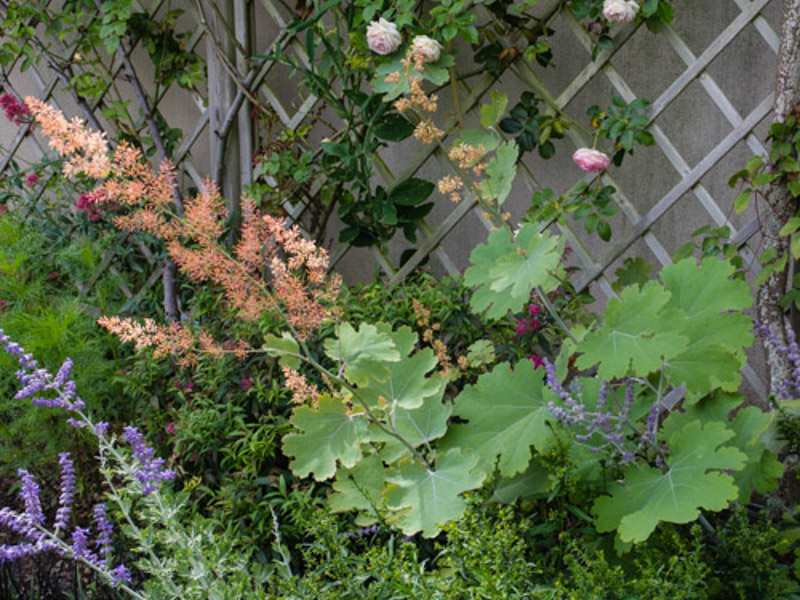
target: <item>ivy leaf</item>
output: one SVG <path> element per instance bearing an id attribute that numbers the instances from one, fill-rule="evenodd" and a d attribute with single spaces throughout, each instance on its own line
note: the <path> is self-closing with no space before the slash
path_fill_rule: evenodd
<path id="1" fill-rule="evenodd" d="M 577 366 L 582 369 L 598 364 L 598 373 L 601 378 L 609 380 L 630 374 L 644 376 L 659 369 L 664 359 L 673 357 L 687 348 L 688 338 L 676 331 L 685 319 L 680 310 L 664 311 L 670 299 L 670 294 L 657 282 L 651 281 L 640 289 L 636 286 L 625 287 L 618 299 L 610 299 L 604 313 L 604 322 L 600 328 L 592 332 L 577 346 L 577 350 L 584 353 L 576 360 Z"/>
<path id="2" fill-rule="evenodd" d="M 612 485 L 609 496 L 602 496 L 595 501 L 594 511 L 597 516 L 596 528 L 600 532 L 618 531 L 619 538 L 624 542 L 641 542 L 646 540 L 660 522 L 689 523 L 697 518 L 701 509 L 716 511 L 723 510 L 738 497 L 739 492 L 732 477 L 719 470 L 740 470 L 746 463 L 746 456 L 736 448 L 722 445 L 736 434 L 722 422 L 701 423 L 692 421 L 666 440 L 670 448 L 669 467 L 665 472 L 653 467 L 633 465 L 626 469 L 624 475 L 625 483 Z"/>
<path id="3" fill-rule="evenodd" d="M 493 470 L 498 456 L 500 473 L 507 478 L 525 470 L 531 459 L 531 445 L 541 452 L 548 450 L 553 438 L 547 422 L 554 420 L 543 398 L 543 370 L 535 370 L 531 363 L 524 361 L 517 364 L 512 372 L 510 363 L 501 363 L 491 372 L 480 376 L 476 384 L 466 387 L 454 400 L 454 415 L 467 420 L 466 424 L 453 425 L 440 446 L 446 448 L 460 448 L 478 457 L 480 470 L 488 475 Z"/>
<path id="4" fill-rule="evenodd" d="M 511 191 L 516 172 L 516 163 L 519 152 L 519 146 L 514 141 L 508 141 L 499 145 L 493 158 L 489 160 L 485 172 L 486 176 L 481 185 L 481 195 L 484 200 L 496 202 L 497 206 L 501 205 L 509 195 Z"/>
<path id="5" fill-rule="evenodd" d="M 360 511 L 356 523 L 361 526 L 370 525 L 377 520 L 376 510 L 380 510 L 384 504 L 383 498 L 384 482 L 384 467 L 382 462 L 376 454 L 370 454 L 362 459 L 356 466 L 350 469 L 340 469 L 335 480 L 332 485 L 334 491 L 329 497 L 329 509 L 334 513 L 356 510 Z"/>
<path id="6" fill-rule="evenodd" d="M 375 325 L 362 323 L 357 331 L 348 323 L 343 323 L 339 328 L 338 339 L 325 339 L 324 346 L 326 355 L 335 361 L 344 364 L 344 372 L 346 377 L 358 385 L 366 385 L 369 380 L 384 380 L 389 377 L 390 373 L 387 363 L 399 361 L 401 357 L 385 325 L 380 331 Z"/>
<path id="7" fill-rule="evenodd" d="M 283 441 L 283 450 L 286 455 L 295 458 L 289 463 L 293 473 L 299 477 L 307 477 L 310 473 L 318 482 L 328 479 L 335 475 L 337 460 L 346 468 L 353 468 L 362 458 L 361 444 L 367 440 L 367 422 L 363 417 L 348 415 L 348 407 L 342 399 L 325 395 L 319 398 L 317 407 L 300 406 L 295 409 L 290 421 L 298 432 L 288 434 Z"/>
<path id="8" fill-rule="evenodd" d="M 564 241 L 545 232 L 539 233 L 537 224 L 529 223 L 522 226 L 513 242 L 507 229 L 498 229 L 490 235 L 487 244 L 476 246 L 470 257 L 472 265 L 464 274 L 464 281 L 467 286 L 479 286 L 471 298 L 471 307 L 478 312 L 486 311 L 486 316 L 495 320 L 504 316 L 510 311 L 518 313 L 529 299 L 531 290 L 539 286 L 545 293 L 558 288 L 561 271 L 560 262 Z"/>
<path id="9" fill-rule="evenodd" d="M 475 468 L 478 460 L 476 456 L 464 455 L 457 449 L 452 449 L 437 458 L 435 467 L 431 470 L 419 462 L 409 459 L 403 460 L 394 468 L 387 471 L 386 478 L 391 485 L 385 491 L 386 504 L 389 509 L 400 512 L 388 516 L 387 521 L 396 525 L 408 536 L 421 531 L 424 537 L 434 537 L 439 533 L 441 525 L 458 518 L 466 508 L 466 502 L 459 496 L 464 492 L 478 488 L 484 480 L 485 475 Z"/>

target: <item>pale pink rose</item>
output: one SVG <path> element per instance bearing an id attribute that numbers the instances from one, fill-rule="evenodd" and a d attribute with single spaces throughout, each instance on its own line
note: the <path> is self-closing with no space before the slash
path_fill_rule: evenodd
<path id="1" fill-rule="evenodd" d="M 381 17 L 378 21 L 374 21 L 369 24 L 367 28 L 367 40 L 369 48 L 374 52 L 381 55 L 385 55 L 390 54 L 397 50 L 402 42 L 402 38 L 395 24 L 386 20 Z"/>
<path id="2" fill-rule="evenodd" d="M 616 23 L 629 23 L 633 21 L 639 9 L 639 5 L 633 0 L 605 0 L 603 7 L 603 15 L 606 20 Z"/>
<path id="3" fill-rule="evenodd" d="M 596 150 L 588 148 L 580 148 L 574 153 L 572 158 L 574 163 L 582 170 L 586 172 L 595 173 L 601 172 L 606 170 L 610 163 L 610 158 L 605 154 Z"/>
<path id="4" fill-rule="evenodd" d="M 424 35 L 419 35 L 414 37 L 412 44 L 412 49 L 415 56 L 418 55 L 423 57 L 425 62 L 435 63 L 439 60 L 442 46 L 439 42 L 428 36 Z"/>

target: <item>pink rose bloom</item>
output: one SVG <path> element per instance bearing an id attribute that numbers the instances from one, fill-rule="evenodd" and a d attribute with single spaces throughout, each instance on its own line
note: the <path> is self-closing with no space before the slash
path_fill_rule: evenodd
<path id="1" fill-rule="evenodd" d="M 610 22 L 619 23 L 629 23 L 634 20 L 639 9 L 639 5 L 633 0 L 605 0 L 603 7 L 603 17 Z"/>
<path id="2" fill-rule="evenodd" d="M 596 150 L 588 148 L 579 148 L 573 155 L 572 160 L 582 171 L 593 173 L 598 173 L 606 170 L 611 162 L 609 157 L 605 154 Z"/>
<path id="3" fill-rule="evenodd" d="M 402 38 L 395 24 L 386 20 L 382 17 L 377 21 L 373 21 L 368 25 L 366 37 L 369 48 L 374 52 L 380 55 L 385 55 L 390 54 L 397 50 L 402 42 Z"/>
<path id="4" fill-rule="evenodd" d="M 31 186 L 35 185 L 37 183 L 38 179 L 37 175 L 35 173 L 31 173 L 26 179 L 26 183 Z"/>

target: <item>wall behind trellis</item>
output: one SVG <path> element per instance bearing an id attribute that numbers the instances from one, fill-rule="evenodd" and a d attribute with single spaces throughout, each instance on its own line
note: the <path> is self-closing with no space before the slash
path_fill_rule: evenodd
<path id="1" fill-rule="evenodd" d="M 743 247 L 752 281 L 758 271 L 759 219 L 754 207 L 742 215 L 732 214 L 733 191 L 726 182 L 754 153 L 764 153 L 763 141 L 772 115 L 773 85 L 781 17 L 780 0 L 674 0 L 676 22 L 657 35 L 633 26 L 616 27 L 614 48 L 591 59 L 593 40 L 566 10 L 553 24 L 554 67 L 545 69 L 518 58 L 498 80 L 484 73 L 459 84 L 463 107 L 474 110 L 489 90 L 504 91 L 512 105 L 525 89 L 550 98 L 571 117 L 587 123 L 586 109 L 593 104 L 606 105 L 612 96 L 649 98 L 655 147 L 641 148 L 618 169 L 612 169 L 603 177 L 619 189 L 616 199 L 622 210 L 612 221 L 613 237 L 608 244 L 586 235 L 579 223 L 560 228 L 574 250 L 571 261 L 580 268 L 574 279 L 579 288 L 589 288 L 600 304 L 613 294 L 610 282 L 626 256 L 642 256 L 657 267 L 669 263 L 671 254 L 700 226 L 730 224 L 734 240 Z M 177 157 L 184 185 L 200 185 L 205 175 L 219 177 L 229 195 L 252 180 L 252 158 L 256 151 L 246 98 L 250 93 L 272 106 L 284 126 L 293 128 L 312 119 L 319 106 L 282 65 L 247 60 L 279 45 L 303 59 L 302 48 L 284 29 L 293 17 L 291 8 L 269 0 L 226 0 L 215 3 L 185 0 L 179 29 L 194 31 L 188 45 L 207 55 L 210 89 L 192 92 L 172 86 L 164 90 L 146 89 L 170 124 L 185 131 Z M 467 266 L 470 251 L 487 237 L 490 225 L 468 201 L 457 205 L 437 194 L 435 210 L 424 221 L 416 255 L 400 269 L 397 264 L 408 243 L 394 239 L 387 251 L 339 246 L 334 225 L 327 237 L 338 270 L 350 281 L 370 279 L 378 267 L 393 281 L 398 281 L 425 258 L 434 274 L 459 273 Z M 531 154 L 524 155 L 512 193 L 505 206 L 517 220 L 528 207 L 532 192 L 544 185 L 561 194 L 581 175 L 569 160 L 573 150 L 591 141 L 570 130 L 554 158 L 546 162 Z M 431 148 L 410 140 L 383 150 L 375 179 L 389 185 L 412 174 L 434 181 L 449 170 L 445 161 Z M 22 73 L 16 68 L 7 73 L 6 83 L 21 95 L 46 96 L 70 114 L 84 115 L 45 62 Z M 0 122 L 4 169 L 12 158 L 20 163 L 39 159 L 46 147 L 34 135 L 23 139 L 15 126 Z M 744 372 L 750 393 L 766 397 L 757 356 Z M 154 14 L 178 6 L 177 2 L 158 0 L 141 8 Z M 445 89 L 438 120 L 454 125 L 454 118 L 446 103 L 451 93 Z M 332 132 L 316 120 L 311 140 L 318 140 Z M 537 10 L 545 14 L 558 4 L 557 0 L 540 0 Z M 131 55 L 140 69 L 149 64 L 138 47 Z M 122 95 L 133 93 L 122 76 L 116 81 Z M 468 47 L 459 57 L 459 65 L 470 70 Z M 121 73 L 119 60 L 107 59 L 112 73 Z M 234 32 L 240 48 L 226 42 L 226 32 Z M 227 141 L 219 132 L 231 125 Z M 226 164 L 221 172 L 214 164 Z M 301 209 L 294 214 L 302 222 Z"/>

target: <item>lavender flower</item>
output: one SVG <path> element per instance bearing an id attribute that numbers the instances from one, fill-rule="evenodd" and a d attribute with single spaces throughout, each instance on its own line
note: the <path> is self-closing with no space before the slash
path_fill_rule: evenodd
<path id="1" fill-rule="evenodd" d="M 53 549 L 61 555 L 83 560 L 108 577 L 115 586 L 132 581 L 128 570 L 122 563 L 109 571 L 107 564 L 111 549 L 111 537 L 113 530 L 102 505 L 95 506 L 94 515 L 98 534 L 96 540 L 91 540 L 89 528 L 75 527 L 71 535 L 71 544 L 60 538 L 59 534 L 68 529 L 75 492 L 75 480 L 74 463 L 67 452 L 58 455 L 61 469 L 60 494 L 52 532 L 45 531 L 45 520 L 39 496 L 40 488 L 30 473 L 24 469 L 17 470 L 22 480 L 20 495 L 25 509 L 23 514 L 6 507 L 0 508 L 0 525 L 19 535 L 23 539 L 15 545 L 0 545 L 0 562 L 11 560 Z M 103 422 L 94 425 L 82 412 L 86 405 L 76 394 L 76 384 L 70 377 L 73 366 L 71 359 L 66 359 L 54 377 L 46 369 L 40 368 L 34 358 L 0 329 L 0 348 L 18 359 L 20 367 L 16 375 L 23 387 L 15 396 L 16 400 L 29 398 L 33 405 L 63 408 L 79 417 L 67 419 L 77 426 L 89 426 L 102 442 L 108 431 L 108 424 Z M 163 459 L 154 459 L 151 450 L 141 445 L 144 450 L 139 459 L 147 474 L 146 480 L 157 479 L 162 480 L 173 474 L 163 469 Z M 94 544 L 100 556 L 91 549 Z"/>
<path id="2" fill-rule="evenodd" d="M 63 453 L 59 455 L 59 463 L 61 467 L 61 481 L 59 501 L 59 507 L 56 512 L 54 527 L 55 531 L 66 530 L 68 526 L 71 512 L 71 505 L 74 497 L 75 489 L 75 479 L 74 464 L 70 457 L 70 453 Z"/>
<path id="3" fill-rule="evenodd" d="M 25 514 L 32 524 L 40 524 L 44 523 L 44 517 L 40 501 L 39 494 L 40 489 L 34 480 L 32 475 L 26 469 L 18 469 L 18 474 L 22 479 L 22 485 L 20 493 L 22 499 L 25 505 Z"/>
<path id="4" fill-rule="evenodd" d="M 785 329 L 785 344 L 781 341 L 776 333 L 772 331 L 768 325 L 755 321 L 755 331 L 765 339 L 766 344 L 779 354 L 787 359 L 791 366 L 791 376 L 778 383 L 776 390 L 778 395 L 781 399 L 795 399 L 800 398 L 800 349 L 793 328 L 788 324 Z"/>
<path id="5" fill-rule="evenodd" d="M 635 388 L 632 380 L 625 381 L 625 400 L 622 406 L 609 406 L 610 383 L 606 382 L 601 383 L 593 409 L 589 409 L 583 399 L 583 385 L 577 380 L 572 381 L 566 388 L 558 378 L 556 366 L 545 358 L 544 362 L 546 377 L 546 384 L 561 402 L 548 402 L 548 408 L 555 418 L 564 424 L 581 430 L 575 436 L 576 441 L 583 444 L 589 444 L 594 440 L 598 440 L 600 445 L 588 445 L 592 452 L 599 453 L 608 447 L 623 464 L 633 461 L 634 453 L 626 446 L 627 442 L 623 432 L 633 406 Z"/>
<path id="6" fill-rule="evenodd" d="M 96 528 L 98 533 L 95 542 L 99 553 L 102 558 L 100 562 L 104 565 L 107 557 L 111 554 L 111 545 L 112 541 L 113 527 L 107 517 L 105 505 L 101 503 L 95 506 L 93 512 Z"/>
<path id="7" fill-rule="evenodd" d="M 131 575 L 127 567 L 123 564 L 119 564 L 119 565 L 110 571 L 110 573 L 112 580 L 112 585 L 116 587 L 117 586 L 122 583 L 130 583 L 132 579 Z"/>
<path id="8" fill-rule="evenodd" d="M 171 470 L 164 468 L 165 462 L 163 458 L 155 458 L 153 449 L 147 446 L 142 435 L 136 427 L 128 426 L 124 428 L 124 438 L 131 446 L 135 457 L 139 463 L 139 468 L 134 471 L 134 475 L 142 485 L 142 494 L 147 496 L 159 487 L 161 482 L 171 480 L 175 477 L 175 473 Z"/>

